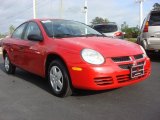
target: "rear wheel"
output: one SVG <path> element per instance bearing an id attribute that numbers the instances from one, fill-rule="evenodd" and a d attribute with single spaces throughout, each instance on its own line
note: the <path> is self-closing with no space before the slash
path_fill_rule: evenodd
<path id="1" fill-rule="evenodd" d="M 67 69 L 63 63 L 62 61 L 57 59 L 57 60 L 52 61 L 49 66 L 48 71 L 48 77 L 49 83 L 51 87 L 52 91 L 55 96 L 62 97 L 70 96 L 72 93 L 71 85 L 70 80 L 70 79 Z"/>
<path id="2" fill-rule="evenodd" d="M 15 72 L 16 67 L 12 64 L 7 54 L 6 54 L 4 58 L 4 66 L 6 73 L 10 74 L 14 74 Z"/>

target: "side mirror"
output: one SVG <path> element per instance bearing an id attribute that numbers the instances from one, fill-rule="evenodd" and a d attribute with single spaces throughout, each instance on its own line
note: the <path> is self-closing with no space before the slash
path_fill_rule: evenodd
<path id="1" fill-rule="evenodd" d="M 29 39 L 27 40 L 36 41 L 43 41 L 43 37 L 39 35 L 35 34 L 29 34 L 27 38 Z"/>

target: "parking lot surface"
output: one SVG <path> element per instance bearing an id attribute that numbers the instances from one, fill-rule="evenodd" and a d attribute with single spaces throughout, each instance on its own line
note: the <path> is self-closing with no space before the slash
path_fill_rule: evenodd
<path id="1" fill-rule="evenodd" d="M 84 91 L 79 91 L 72 96 L 65 98 L 58 98 L 52 95 L 48 86 L 47 82 L 42 78 L 19 69 L 16 71 L 15 75 L 8 75 L 4 72 L 2 56 L 0 56 L 0 120 L 160 120 L 160 56 L 156 55 L 151 56 L 152 64 L 152 73 L 149 79 L 137 84 L 117 89 L 98 92 Z"/>

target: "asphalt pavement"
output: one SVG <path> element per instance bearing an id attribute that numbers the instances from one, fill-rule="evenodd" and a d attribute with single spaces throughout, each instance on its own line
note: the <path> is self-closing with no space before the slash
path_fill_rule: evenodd
<path id="1" fill-rule="evenodd" d="M 65 98 L 58 98 L 52 95 L 48 86 L 47 81 L 46 81 L 40 77 L 19 69 L 16 71 L 15 75 L 7 75 L 4 71 L 2 56 L 0 56 L 0 120 L 160 120 L 160 55 L 153 55 L 151 61 L 152 59 L 152 73 L 150 77 L 146 80 L 140 83 L 133 85 L 117 89 L 98 92 L 88 91 L 79 91 L 72 96 Z"/>

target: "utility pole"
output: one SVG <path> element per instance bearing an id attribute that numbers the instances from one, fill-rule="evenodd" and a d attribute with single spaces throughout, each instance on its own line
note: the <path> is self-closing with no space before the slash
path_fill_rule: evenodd
<path id="1" fill-rule="evenodd" d="M 140 24 L 139 22 L 139 27 L 141 27 L 143 20 L 143 4 L 144 0 L 136 0 L 136 2 L 140 4 L 139 11 L 139 18 Z"/>
<path id="2" fill-rule="evenodd" d="M 36 16 L 36 0 L 33 0 L 33 17 L 35 20 Z"/>
<path id="3" fill-rule="evenodd" d="M 63 0 L 60 0 L 60 17 L 62 20 L 63 16 Z"/>
<path id="4" fill-rule="evenodd" d="M 85 14 L 85 24 L 88 24 L 88 9 L 87 0 L 85 0 L 84 12 Z"/>

